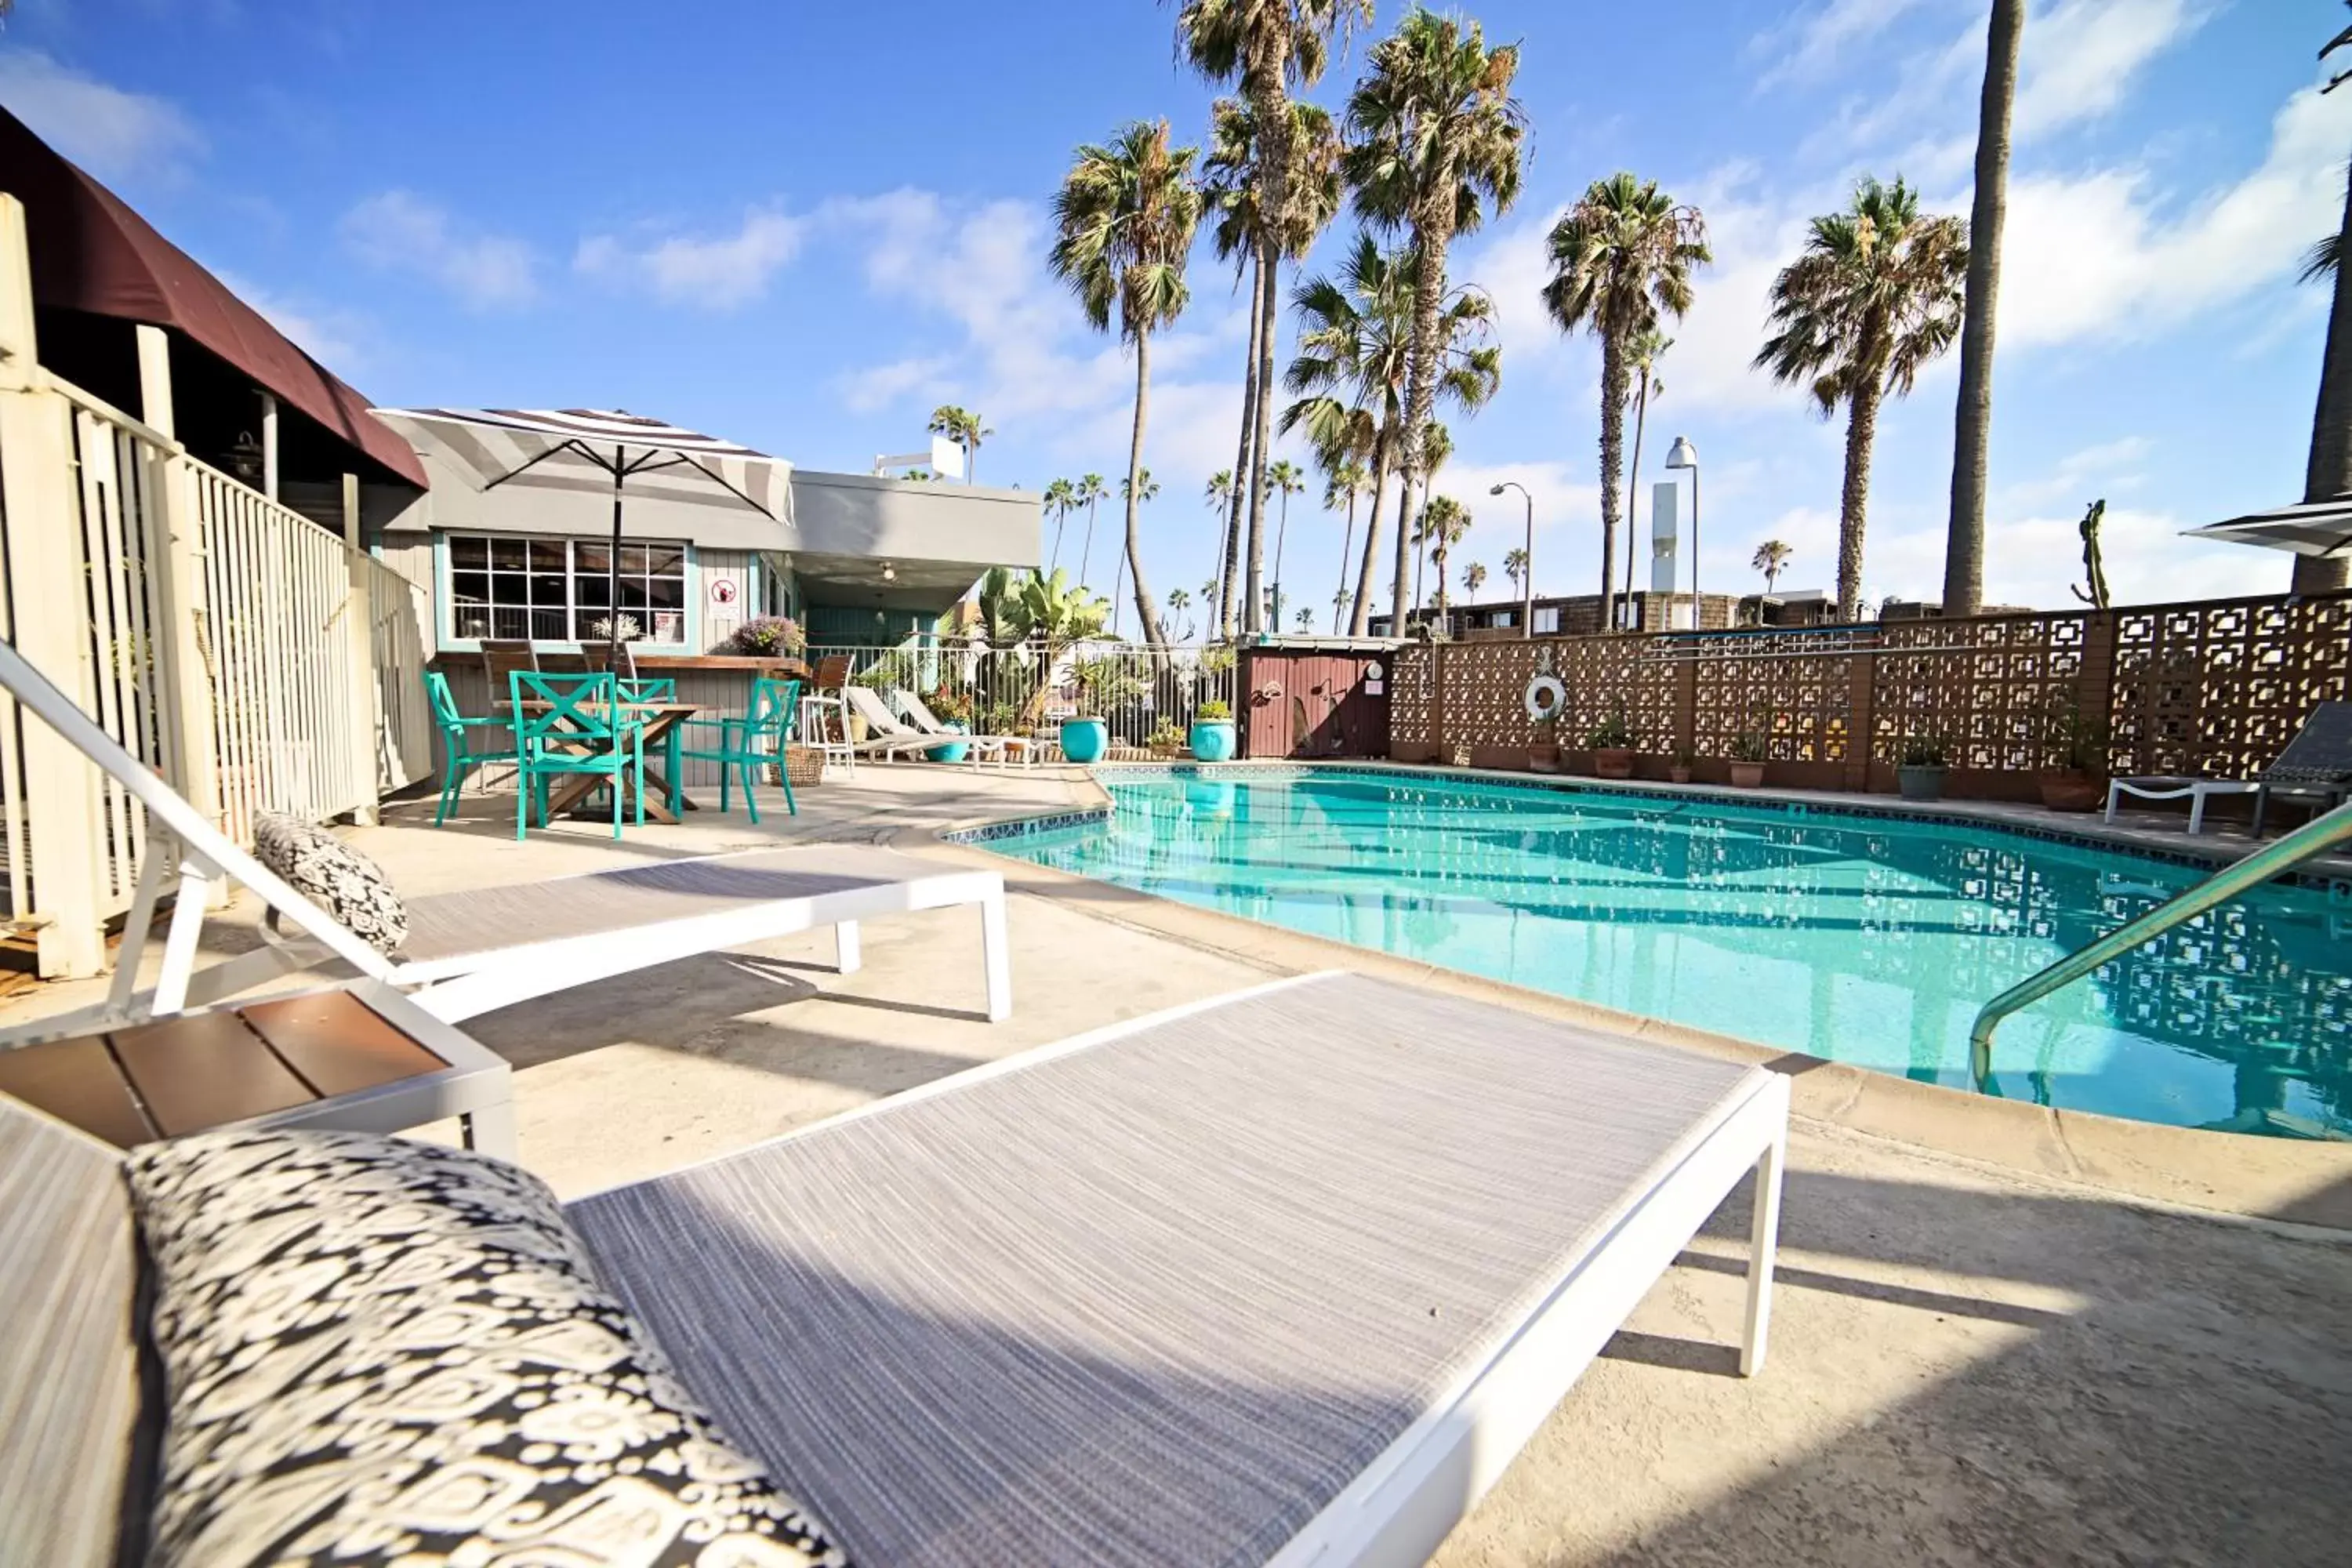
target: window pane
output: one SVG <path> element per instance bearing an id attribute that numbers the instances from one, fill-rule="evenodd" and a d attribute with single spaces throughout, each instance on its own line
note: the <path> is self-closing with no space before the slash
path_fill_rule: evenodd
<path id="1" fill-rule="evenodd" d="M 602 608 L 608 604 L 608 580 L 602 574 L 592 576 L 582 576 L 574 578 L 575 605 L 583 607 Z"/>
<path id="2" fill-rule="evenodd" d="M 648 574 L 682 575 L 684 568 L 684 552 L 680 548 L 667 546 L 647 546 L 646 550 Z"/>
<path id="3" fill-rule="evenodd" d="M 640 579 L 634 579 L 625 575 L 619 583 L 619 604 L 625 612 L 643 610 L 646 605 L 646 584 Z"/>
<path id="4" fill-rule="evenodd" d="M 660 608 L 682 609 L 685 603 L 685 584 L 682 577 L 669 576 L 651 578 L 646 585 L 648 600 L 653 606 Z"/>
<path id="5" fill-rule="evenodd" d="M 489 578 L 485 571 L 453 572 L 451 578 L 453 596 L 460 604 L 481 604 L 488 600 Z"/>
<path id="6" fill-rule="evenodd" d="M 601 578 L 607 573 L 610 552 L 609 545 L 602 542 L 574 542 L 574 571 L 581 575 L 593 574 Z"/>
<path id="7" fill-rule="evenodd" d="M 522 606 L 528 603 L 528 579 L 517 573 L 499 572 L 492 574 L 490 597 L 495 605 Z"/>
<path id="8" fill-rule="evenodd" d="M 682 612 L 664 611 L 655 614 L 650 630 L 653 640 L 668 643 L 681 643 L 684 638 L 684 616 Z"/>
<path id="9" fill-rule="evenodd" d="M 494 608 L 491 614 L 492 636 L 500 640 L 522 639 L 528 635 L 527 613 L 522 609 Z"/>
<path id="10" fill-rule="evenodd" d="M 449 556 L 452 566 L 457 569 L 480 570 L 486 568 L 488 563 L 488 542 L 480 537 L 467 536 L 452 536 L 449 541 Z"/>
<path id="11" fill-rule="evenodd" d="M 534 608 L 530 614 L 530 634 L 535 640 L 564 640 L 566 637 L 568 616 L 561 609 Z"/>
<path id="12" fill-rule="evenodd" d="M 499 539 L 490 542 L 491 563 L 494 569 L 501 571 L 520 571 L 526 569 L 527 552 L 524 542 L 519 540 Z"/>
<path id="13" fill-rule="evenodd" d="M 562 540 L 534 540 L 528 542 L 530 566 L 534 573 L 561 573 L 566 569 L 566 545 Z"/>
<path id="14" fill-rule="evenodd" d="M 454 636 L 462 638 L 479 638 L 488 636 L 490 624 L 489 612 L 484 607 L 461 605 L 456 609 L 453 626 Z"/>
<path id="15" fill-rule="evenodd" d="M 606 634 L 597 629 L 595 623 L 603 619 L 603 612 L 598 609 L 582 609 L 575 613 L 572 620 L 574 639 L 582 642 L 603 640 Z"/>
<path id="16" fill-rule="evenodd" d="M 562 608 L 566 606 L 567 580 L 562 574 L 550 575 L 534 575 L 529 579 L 530 602 L 534 606 Z"/>
<path id="17" fill-rule="evenodd" d="M 646 573 L 648 552 L 647 546 L 629 544 L 622 547 L 620 558 L 621 572 L 625 575 L 643 576 Z"/>

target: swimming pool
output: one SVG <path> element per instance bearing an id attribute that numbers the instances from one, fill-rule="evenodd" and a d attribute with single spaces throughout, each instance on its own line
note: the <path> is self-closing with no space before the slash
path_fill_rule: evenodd
<path id="1" fill-rule="evenodd" d="M 1690 797 L 1519 786 L 1334 770 L 1176 771 L 1104 772 L 1112 815 L 986 840 L 988 849 L 1232 914 L 1925 1082 L 1969 1088 L 1967 1033 L 1976 1010 L 1990 995 L 2199 879 L 2191 865 L 1990 828 Z M 2159 1123 L 2294 1136 L 2352 1137 L 2352 900 L 2321 887 L 2273 885 L 2191 923 L 2009 1020 L 1995 1045 L 1999 1093 Z"/>

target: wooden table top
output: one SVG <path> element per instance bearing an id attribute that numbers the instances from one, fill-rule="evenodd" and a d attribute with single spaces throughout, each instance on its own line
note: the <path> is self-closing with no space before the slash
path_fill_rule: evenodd
<path id="1" fill-rule="evenodd" d="M 0 1090 L 121 1147 L 179 1136 L 445 1069 L 451 1065 L 344 990 L 330 990 L 170 1018 L 110 1032 L 0 1051 Z"/>

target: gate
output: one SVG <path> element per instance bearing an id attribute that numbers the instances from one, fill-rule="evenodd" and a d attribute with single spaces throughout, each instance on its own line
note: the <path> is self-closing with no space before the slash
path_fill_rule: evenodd
<path id="1" fill-rule="evenodd" d="M 1244 691 L 1244 755 L 1257 759 L 1304 758 L 1386 758 L 1389 746 L 1389 683 L 1393 665 L 1394 647 L 1384 645 L 1341 647 L 1267 646 L 1250 649 L 1245 656 Z"/>

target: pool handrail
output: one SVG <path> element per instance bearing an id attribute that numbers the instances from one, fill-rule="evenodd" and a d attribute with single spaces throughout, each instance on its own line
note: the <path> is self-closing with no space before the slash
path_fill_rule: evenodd
<path id="1" fill-rule="evenodd" d="M 2352 838 L 2352 802 L 2316 816 L 2295 830 L 2223 868 L 2203 880 L 1998 994 L 1982 1006 L 1972 1024 L 1969 1040 L 1971 1078 L 1979 1092 L 1990 1092 L 1992 1037 L 2004 1018 L 2079 979 L 2109 962 L 2252 888 Z"/>

